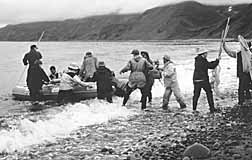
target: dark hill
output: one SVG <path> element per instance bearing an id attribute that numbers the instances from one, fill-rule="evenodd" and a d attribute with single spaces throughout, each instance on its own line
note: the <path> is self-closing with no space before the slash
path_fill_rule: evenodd
<path id="1" fill-rule="evenodd" d="M 224 29 L 227 17 L 227 10 L 228 6 L 210 6 L 191 1 L 181 3 L 158 7 L 147 10 L 141 14 L 117 15 L 106 15 L 96 16 L 79 19 L 72 19 L 63 21 L 45 22 L 38 22 L 13 25 L 9 25 L 1 29 L 0 30 L 0 40 L 11 41 L 30 41 L 37 40 L 42 31 L 46 31 L 43 40 L 54 41 L 81 40 L 155 40 L 178 39 L 201 38 L 219 38 L 222 29 Z M 251 30 L 252 26 L 252 5 L 244 4 L 233 6 L 233 10 L 231 21 L 231 26 L 229 34 L 229 37 L 237 37 L 238 34 L 242 34 L 247 38 L 252 38 L 252 32 Z"/>

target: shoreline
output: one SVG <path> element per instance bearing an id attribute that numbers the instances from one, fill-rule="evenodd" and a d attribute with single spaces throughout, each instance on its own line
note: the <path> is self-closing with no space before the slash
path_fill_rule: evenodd
<path id="1" fill-rule="evenodd" d="M 221 106 L 221 113 L 210 114 L 203 111 L 194 115 L 191 110 L 191 106 L 185 110 L 181 110 L 177 107 L 173 107 L 171 112 L 164 112 L 157 103 L 150 106 L 148 111 L 140 111 L 141 113 L 137 115 L 129 117 L 127 120 L 123 119 L 112 120 L 107 123 L 97 125 L 93 125 L 81 128 L 75 131 L 67 138 L 59 139 L 55 142 L 48 143 L 32 146 L 29 150 L 22 153 L 16 152 L 7 154 L 2 152 L 0 158 L 13 159 L 59 159 L 106 159 L 110 160 L 117 159 L 182 159 L 182 155 L 186 147 L 196 142 L 201 143 L 206 146 L 211 150 L 211 157 L 207 159 L 231 159 L 235 157 L 238 159 L 249 159 L 249 156 L 252 156 L 252 144 L 251 131 L 252 109 L 250 108 L 251 102 L 242 107 L 237 105 L 233 106 L 235 95 L 232 93 L 226 93 L 223 101 L 215 98 L 216 106 Z M 205 102 L 199 101 L 199 108 L 206 108 Z M 220 143 L 219 147 L 215 148 L 215 143 Z M 241 117 L 245 117 L 243 120 Z"/>

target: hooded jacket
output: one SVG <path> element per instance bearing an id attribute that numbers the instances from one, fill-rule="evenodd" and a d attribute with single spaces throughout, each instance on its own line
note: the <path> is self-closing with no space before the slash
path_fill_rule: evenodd
<path id="1" fill-rule="evenodd" d="M 177 81 L 177 76 L 176 69 L 173 62 L 169 61 L 165 63 L 164 66 L 163 70 L 164 84 L 165 87 L 171 87 L 172 83 Z"/>
<path id="2" fill-rule="evenodd" d="M 136 56 L 127 63 L 127 65 L 120 71 L 124 73 L 124 72 L 131 71 L 129 78 L 129 87 L 133 88 L 136 87 L 141 88 L 145 86 L 146 82 L 146 78 L 145 73 L 147 73 L 148 70 L 153 68 L 153 66 L 146 60 L 142 58 L 138 55 L 139 56 Z"/>
<path id="3" fill-rule="evenodd" d="M 195 67 L 193 75 L 193 80 L 194 82 L 209 81 L 208 70 L 209 69 L 213 69 L 219 64 L 219 60 L 217 59 L 214 61 L 208 62 L 206 58 L 204 58 L 200 55 L 199 55 L 195 57 Z"/>
<path id="4" fill-rule="evenodd" d="M 111 71 L 107 68 L 103 66 L 101 68 L 100 66 L 94 74 L 93 77 L 93 82 L 94 80 L 97 84 L 97 93 L 98 95 L 103 94 L 101 95 L 107 94 L 111 94 L 112 90 L 113 92 L 112 83 L 112 71 Z"/>
<path id="5" fill-rule="evenodd" d="M 92 77 L 94 73 L 98 67 L 97 62 L 97 58 L 91 55 L 87 55 L 89 56 L 85 56 L 80 70 L 80 76 L 84 78 L 85 79 L 89 78 L 87 77 Z"/>

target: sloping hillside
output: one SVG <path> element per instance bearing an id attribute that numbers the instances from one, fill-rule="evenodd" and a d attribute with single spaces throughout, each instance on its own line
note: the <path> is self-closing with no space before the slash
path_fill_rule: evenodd
<path id="1" fill-rule="evenodd" d="M 158 7 L 147 10 L 140 14 L 118 15 L 107 15 L 95 16 L 79 19 L 72 19 L 63 21 L 45 22 L 38 22 L 13 25 L 9 25 L 1 29 L 0 30 L 0 40 L 11 41 L 30 41 L 37 40 L 42 31 L 46 32 L 42 40 L 55 41 L 80 40 L 155 40 L 178 39 L 203 38 L 219 38 L 221 31 L 225 26 L 227 15 L 227 10 L 228 6 L 210 6 L 191 1 L 181 3 Z M 237 37 L 238 34 L 242 34 L 247 38 L 252 38 L 252 4 L 243 4 L 234 6 L 231 21 L 231 26 L 229 34 L 229 37 Z"/>
<path id="2" fill-rule="evenodd" d="M 45 34 L 42 40 L 55 41 L 78 40 L 96 40 L 100 38 L 100 32 L 102 28 L 107 26 L 111 24 L 119 23 L 123 23 L 129 19 L 133 19 L 136 15 L 133 14 L 129 15 L 105 15 L 89 17 L 81 19 L 72 19 L 63 21 L 43 22 L 26 23 L 22 24 L 14 25 L 8 25 L 0 30 L 0 40 L 17 41 L 28 41 L 37 40 L 40 35 L 44 30 L 46 34 Z"/>

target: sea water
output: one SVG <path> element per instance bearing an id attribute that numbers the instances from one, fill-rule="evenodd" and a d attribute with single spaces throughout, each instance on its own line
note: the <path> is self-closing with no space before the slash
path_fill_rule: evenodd
<path id="1" fill-rule="evenodd" d="M 0 69 L 1 73 L 0 86 L 0 113 L 1 117 L 0 122 L 0 152 L 5 152 L 22 151 L 28 149 L 32 145 L 55 141 L 58 138 L 63 138 L 69 136 L 71 132 L 81 127 L 96 124 L 105 123 L 111 120 L 121 118 L 126 119 L 136 114 L 141 114 L 139 101 L 141 96 L 139 91 L 134 91 L 128 103 L 130 107 L 122 107 L 122 98 L 114 97 L 114 103 L 112 104 L 97 99 L 82 101 L 78 103 L 61 106 L 46 105 L 40 110 L 35 112 L 31 110 L 31 106 L 29 102 L 16 101 L 12 99 L 11 92 L 12 88 L 17 84 L 25 84 L 26 68 L 22 63 L 22 59 L 25 53 L 29 51 L 29 46 L 37 43 L 29 42 L 0 42 Z M 197 40 L 192 41 L 188 40 L 186 41 L 159 41 L 137 42 L 133 41 L 127 42 L 40 42 L 38 45 L 39 50 L 42 54 L 43 58 L 43 68 L 49 75 L 49 67 L 52 65 L 56 66 L 57 70 L 61 71 L 67 68 L 70 63 L 74 62 L 81 65 L 84 56 L 87 51 L 91 51 L 100 61 L 104 61 L 107 67 L 114 71 L 117 78 L 127 78 L 129 74 L 120 75 L 119 72 L 133 56 L 129 53 L 134 49 L 150 52 L 149 53 L 152 60 L 159 60 L 162 64 L 162 56 L 166 54 L 170 56 L 172 60 L 176 65 L 179 84 L 182 94 L 188 97 L 192 97 L 193 87 L 192 78 L 194 66 L 194 60 L 196 48 L 205 48 L 214 51 L 209 53 L 208 60 L 215 60 L 218 53 L 219 41 Z M 223 91 L 237 88 L 236 69 L 236 60 L 223 53 L 220 64 L 221 68 L 221 77 L 220 90 Z M 155 100 L 161 101 L 164 90 L 162 82 L 156 80 L 154 84 L 152 92 Z M 236 42 L 228 44 L 234 50 L 238 50 L 239 46 Z M 191 105 L 191 100 L 187 100 L 188 107 Z M 138 104 L 132 103 L 133 102 L 138 102 Z"/>

